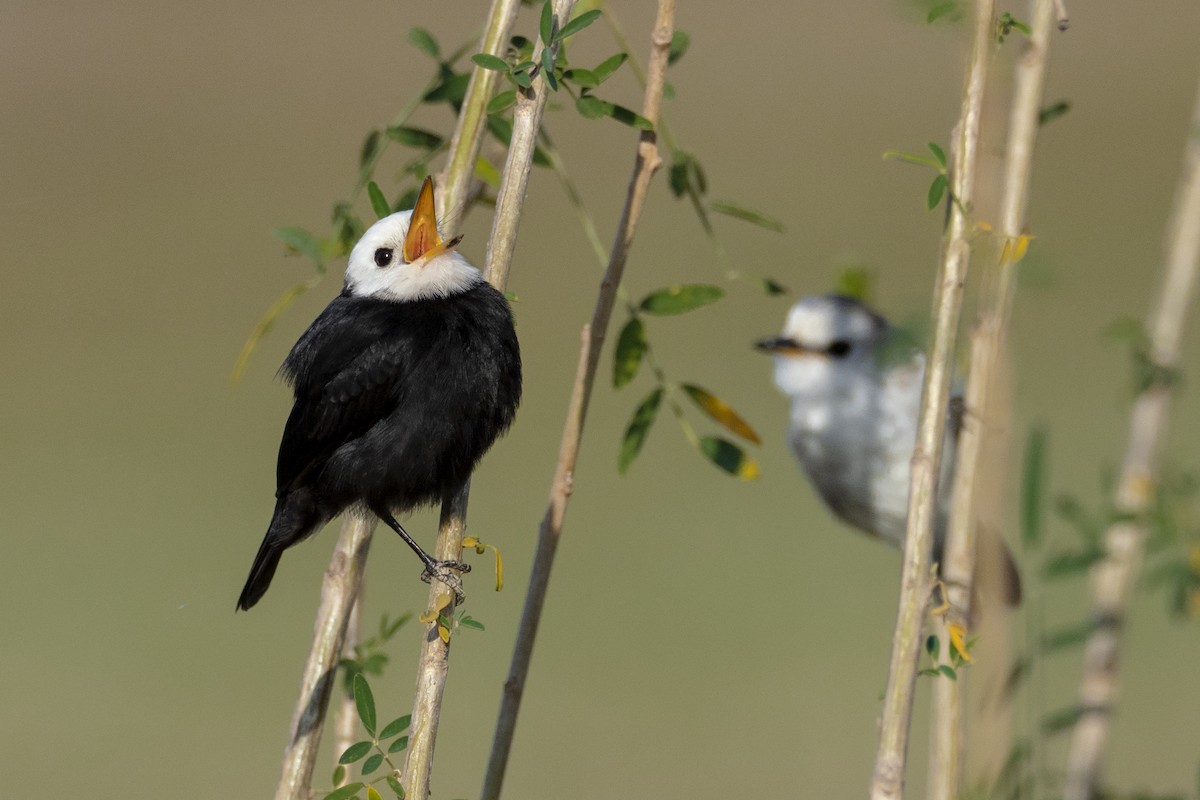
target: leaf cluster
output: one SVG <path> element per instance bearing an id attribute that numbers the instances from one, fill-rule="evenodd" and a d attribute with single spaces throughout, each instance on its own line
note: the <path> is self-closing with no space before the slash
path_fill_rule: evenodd
<path id="1" fill-rule="evenodd" d="M 372 636 L 362 641 L 353 648 L 353 655 L 340 661 L 338 666 L 343 672 L 343 687 L 348 694 L 353 691 L 355 678 L 361 674 L 379 676 L 390 660 L 383 648 L 412 617 L 412 613 L 405 613 L 391 620 L 387 614 L 383 615 L 376 633 Z"/>
<path id="2" fill-rule="evenodd" d="M 382 796 L 374 784 L 385 783 L 396 798 L 404 798 L 405 792 L 400 782 L 401 772 L 391 758 L 407 749 L 409 736 L 405 734 L 411 723 L 411 715 L 402 715 L 377 730 L 377 716 L 375 700 L 367 679 L 361 673 L 354 676 L 352 686 L 356 709 L 360 722 L 370 738 L 359 741 L 349 746 L 340 756 L 332 777 L 333 790 L 324 795 L 324 800 L 347 800 L 358 797 L 365 788 L 367 800 L 381 800 Z M 359 771 L 363 780 L 346 783 L 349 768 L 362 761 Z M 377 772 L 385 763 L 391 769 L 387 772 L 370 780 L 367 776 Z"/>

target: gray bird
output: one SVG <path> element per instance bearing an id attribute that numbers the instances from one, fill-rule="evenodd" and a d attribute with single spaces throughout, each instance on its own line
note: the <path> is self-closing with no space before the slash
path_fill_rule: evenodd
<path id="1" fill-rule="evenodd" d="M 774 355 L 776 385 L 791 401 L 789 440 L 794 454 L 825 504 L 843 521 L 898 548 L 902 546 L 906 533 L 911 456 L 914 450 L 925 366 L 924 354 L 906 345 L 885 318 L 855 299 L 835 294 L 802 298 L 790 309 L 781 335 L 757 342 L 758 349 Z M 935 561 L 941 557 L 956 441 L 962 414 L 962 398 L 952 400 L 939 484 L 939 517 L 935 537 Z M 1016 605 L 1020 597 L 1019 575 L 1008 551 L 1003 549 L 1002 577 L 1006 602 Z"/>

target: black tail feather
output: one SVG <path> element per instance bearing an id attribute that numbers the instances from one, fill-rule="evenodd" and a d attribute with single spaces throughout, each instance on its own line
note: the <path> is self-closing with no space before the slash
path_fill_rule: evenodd
<path id="1" fill-rule="evenodd" d="M 271 544 L 269 533 L 264 539 L 255 558 L 254 562 L 237 604 L 238 610 L 248 610 L 258 602 L 268 589 L 281 557 L 284 548 Z"/>

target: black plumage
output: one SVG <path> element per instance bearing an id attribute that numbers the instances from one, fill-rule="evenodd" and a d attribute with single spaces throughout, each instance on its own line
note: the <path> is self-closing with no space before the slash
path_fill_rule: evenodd
<path id="1" fill-rule="evenodd" d="M 237 605 L 243 610 L 252 607 L 266 591 L 284 550 L 309 536 L 348 507 L 369 509 L 404 537 L 431 570 L 434 563 L 390 515 L 436 502 L 464 485 L 479 459 L 512 422 L 521 392 L 521 356 L 507 299 L 480 279 L 465 289 L 440 297 L 404 300 L 354 295 L 349 285 L 317 318 L 292 349 L 281 370 L 294 389 L 295 403 L 285 427 L 278 456 L 275 512 Z"/>

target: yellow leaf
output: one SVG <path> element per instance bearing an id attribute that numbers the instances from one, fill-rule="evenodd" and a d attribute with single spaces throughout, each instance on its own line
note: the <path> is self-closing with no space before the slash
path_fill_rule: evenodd
<path id="1" fill-rule="evenodd" d="M 738 477 L 744 480 L 754 480 L 761 476 L 757 460 L 746 458 L 743 461 L 738 470 Z"/>
<path id="2" fill-rule="evenodd" d="M 964 662 L 970 663 L 972 659 L 965 644 L 966 627 L 958 623 L 951 623 L 948 627 L 952 647 L 957 652 Z"/>
<path id="3" fill-rule="evenodd" d="M 495 554 L 496 584 L 496 591 L 501 591 L 503 584 L 503 565 L 501 555 L 498 548 L 492 547 Z"/>
<path id="4" fill-rule="evenodd" d="M 418 620 L 422 623 L 427 624 L 432 622 L 437 619 L 440 613 L 436 610 L 432 609 L 424 612 L 418 616 Z"/>
<path id="5" fill-rule="evenodd" d="M 383 800 L 381 794 L 372 786 L 368 786 L 367 796 L 368 800 Z"/>
<path id="6" fill-rule="evenodd" d="M 467 536 L 462 541 L 462 547 L 465 549 L 475 547 L 479 541 L 477 537 L 471 536 Z"/>
<path id="7" fill-rule="evenodd" d="M 991 233 L 994 229 L 992 225 L 984 221 L 980 221 L 976 223 L 978 229 L 987 233 Z"/>
<path id="8" fill-rule="evenodd" d="M 444 644 L 449 644 L 451 636 L 450 629 L 444 625 L 439 623 L 438 628 L 438 634 Z"/>
<path id="9" fill-rule="evenodd" d="M 448 591 L 437 596 L 435 603 L 436 609 L 439 613 L 450 607 L 454 601 L 454 596 Z"/>
<path id="10" fill-rule="evenodd" d="M 683 384 L 682 388 L 699 408 L 706 414 L 732 432 L 756 444 L 761 444 L 761 440 L 753 428 L 735 412 L 729 404 L 700 387 L 690 384 Z"/>

